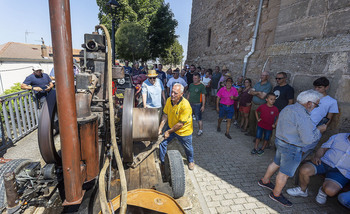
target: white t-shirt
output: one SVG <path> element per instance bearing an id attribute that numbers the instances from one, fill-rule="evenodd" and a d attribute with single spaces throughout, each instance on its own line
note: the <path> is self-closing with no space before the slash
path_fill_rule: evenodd
<path id="1" fill-rule="evenodd" d="M 205 86 L 207 86 L 211 79 L 210 77 L 206 78 L 207 77 L 203 77 L 201 82 L 203 82 L 201 83 Z"/>
<path id="2" fill-rule="evenodd" d="M 170 88 L 170 93 L 172 90 L 172 88 L 175 83 L 179 83 L 183 85 L 185 88 L 187 85 L 186 81 L 182 78 L 178 77 L 176 80 L 173 76 L 167 83 L 167 87 Z"/>
<path id="3" fill-rule="evenodd" d="M 318 107 L 313 109 L 310 116 L 313 123 L 316 125 L 322 120 L 322 118 L 326 117 L 328 113 L 339 113 L 338 107 L 337 100 L 336 100 L 328 95 L 320 99 L 320 102 Z"/>

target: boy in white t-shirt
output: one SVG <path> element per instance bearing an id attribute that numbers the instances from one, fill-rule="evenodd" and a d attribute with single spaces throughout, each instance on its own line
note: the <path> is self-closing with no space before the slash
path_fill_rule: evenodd
<path id="1" fill-rule="evenodd" d="M 311 119 L 315 126 L 316 127 L 320 125 L 322 125 L 318 123 L 328 120 L 329 121 L 325 123 L 328 127 L 334 115 L 335 114 L 339 113 L 338 105 L 336 100 L 328 95 L 327 91 L 329 88 L 329 80 L 325 77 L 320 77 L 313 82 L 314 87 L 316 91 L 320 92 L 323 96 L 320 100 L 318 107 L 314 108 L 310 115 Z M 308 145 L 309 146 L 303 148 L 304 153 L 305 152 L 316 147 L 318 141 Z M 321 119 L 326 118 L 323 120 Z"/>
<path id="2" fill-rule="evenodd" d="M 209 97 L 211 88 L 210 83 L 211 82 L 210 71 L 206 71 L 204 76 L 202 77 L 201 78 L 201 82 L 206 88 L 206 101 L 208 104 L 209 100 Z"/>

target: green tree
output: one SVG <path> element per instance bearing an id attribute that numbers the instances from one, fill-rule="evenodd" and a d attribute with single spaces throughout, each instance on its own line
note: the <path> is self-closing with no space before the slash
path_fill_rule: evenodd
<path id="1" fill-rule="evenodd" d="M 6 89 L 2 95 L 7 95 L 18 92 L 23 91 L 21 88 L 21 83 L 14 83 L 14 85 L 9 88 L 11 89 Z M 3 114 L 2 116 L 3 112 L 2 104 L 0 102 L 0 113 L 2 120 Z M 11 103 L 13 107 L 13 111 L 15 111 L 14 102 L 15 101 L 11 101 Z M 6 108 L 9 113 L 9 110 L 8 105 Z M 18 106 L 19 108 L 19 103 L 17 104 Z M 14 96 L 9 96 L 12 97 Z"/>
<path id="2" fill-rule="evenodd" d="M 174 65 L 172 66 L 180 65 L 182 61 L 183 57 L 183 48 L 182 46 L 176 38 L 173 44 L 172 44 L 170 48 L 166 49 L 165 54 L 162 55 L 160 59 L 161 63 L 167 65 Z"/>
<path id="3" fill-rule="evenodd" d="M 177 21 L 173 18 L 174 16 L 169 7 L 169 4 L 165 4 L 163 0 L 118 0 L 120 7 L 117 8 L 115 16 L 117 29 L 123 26 L 123 24 L 130 23 L 136 24 L 144 29 L 141 34 L 145 41 L 138 45 L 139 47 L 144 46 L 149 48 L 144 52 L 140 58 L 144 61 L 150 59 L 154 59 L 161 56 L 162 52 L 164 55 L 165 49 L 170 47 L 176 37 L 175 32 L 175 28 L 177 25 Z M 96 0 L 97 4 L 99 7 L 99 12 L 98 16 L 100 23 L 106 25 L 110 33 L 111 31 L 111 26 L 113 15 L 111 8 L 107 4 L 109 0 Z M 121 53 L 118 50 L 116 54 L 120 57 L 128 53 Z M 116 44 L 117 44 L 118 36 L 124 35 L 119 33 L 116 37 Z M 146 38 L 142 35 L 146 31 Z M 134 59 L 138 59 L 136 55 Z M 131 53 L 127 54 L 131 56 Z M 132 50 L 130 49 L 124 51 Z"/>
<path id="4" fill-rule="evenodd" d="M 24 89 L 21 89 L 21 83 L 14 83 L 14 85 L 9 88 L 11 89 L 7 89 L 5 90 L 3 95 L 6 95 L 21 91 Z"/>
<path id="5" fill-rule="evenodd" d="M 147 38 L 146 29 L 138 24 L 134 23 L 126 23 L 121 25 L 117 31 L 116 36 L 116 50 L 118 58 L 122 58 L 131 61 L 139 60 L 143 60 L 147 58 L 148 52 L 148 45 Z"/>
<path id="6" fill-rule="evenodd" d="M 111 24 L 113 16 L 115 15 L 116 23 L 116 28 L 118 28 L 120 24 L 132 22 L 137 23 L 143 26 L 147 29 L 149 27 L 151 18 L 157 11 L 163 1 L 164 0 L 117 0 L 120 6 L 116 9 L 116 13 L 114 15 L 111 8 L 108 4 L 109 0 L 96 0 L 97 4 L 99 7 L 99 12 L 98 16 L 100 23 L 106 25 L 110 32 L 111 30 Z"/>
<path id="7" fill-rule="evenodd" d="M 150 47 L 151 58 L 154 59 L 161 56 L 165 54 L 166 50 L 173 44 L 177 36 L 175 34 L 175 29 L 178 23 L 174 18 L 174 14 L 170 11 L 170 5 L 162 3 L 161 7 L 158 10 L 156 14 L 152 18 L 148 32 Z"/>

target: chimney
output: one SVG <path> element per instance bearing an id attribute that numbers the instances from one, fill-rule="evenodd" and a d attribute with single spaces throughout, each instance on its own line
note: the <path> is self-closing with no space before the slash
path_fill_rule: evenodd
<path id="1" fill-rule="evenodd" d="M 47 58 L 49 57 L 47 48 L 45 44 L 44 45 L 44 41 L 42 37 L 41 39 L 42 43 L 41 48 L 41 54 L 42 58 L 48 59 Z"/>

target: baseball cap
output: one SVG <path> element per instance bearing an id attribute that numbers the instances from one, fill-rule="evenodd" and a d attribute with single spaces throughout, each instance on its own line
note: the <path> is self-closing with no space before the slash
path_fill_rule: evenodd
<path id="1" fill-rule="evenodd" d="M 41 70 L 42 71 L 43 70 L 41 66 L 39 65 L 34 65 L 32 69 L 34 71 Z"/>

